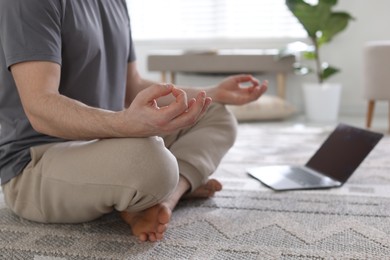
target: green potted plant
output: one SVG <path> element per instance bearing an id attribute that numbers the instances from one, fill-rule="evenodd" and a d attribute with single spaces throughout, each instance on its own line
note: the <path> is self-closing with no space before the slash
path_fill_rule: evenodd
<path id="1" fill-rule="evenodd" d="M 316 81 L 317 89 L 313 89 L 313 84 L 307 84 L 304 86 L 304 95 L 306 99 L 305 104 L 309 119 L 321 121 L 334 121 L 338 113 L 338 105 L 340 97 L 341 88 L 339 84 L 333 88 L 330 84 L 324 84 L 326 80 L 340 71 L 340 69 L 323 62 L 320 55 L 320 50 L 323 45 L 329 43 L 336 35 L 345 30 L 350 20 L 354 19 L 348 12 L 332 11 L 333 7 L 337 4 L 338 0 L 322 0 L 312 1 L 296 0 L 286 0 L 286 4 L 289 9 L 302 25 L 308 36 L 311 44 L 299 43 L 294 43 L 287 46 L 282 55 L 290 54 L 301 55 L 294 67 L 295 71 L 300 74 L 305 74 L 314 73 L 316 77 Z M 305 88 L 309 92 L 320 92 L 320 102 L 312 97 L 306 97 Z M 328 94 L 323 92 L 330 89 L 335 93 L 329 95 L 336 107 L 333 109 L 329 107 L 330 102 L 325 99 Z M 309 108 L 309 103 L 318 104 L 321 111 L 316 111 L 318 108 Z M 315 64 L 306 64 L 301 60 L 308 60 Z M 322 116 L 325 116 L 324 120 L 318 119 Z M 337 98 L 337 90 L 339 94 Z M 328 114 L 333 112 L 333 115 Z"/>

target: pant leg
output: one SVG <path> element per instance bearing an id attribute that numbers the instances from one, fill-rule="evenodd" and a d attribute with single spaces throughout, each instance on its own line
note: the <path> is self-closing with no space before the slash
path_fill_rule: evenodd
<path id="1" fill-rule="evenodd" d="M 178 180 L 178 168 L 176 159 L 165 147 L 162 139 L 158 137 L 144 138 L 114 139 L 95 140 L 86 142 L 76 141 L 39 146 L 31 149 L 32 159 L 22 173 L 3 186 L 4 193 L 6 202 L 13 211 L 20 216 L 32 220 L 42 222 L 72 223 L 93 220 L 115 209 L 119 211 L 139 211 L 150 207 L 166 198 L 176 187 Z"/>
<path id="2" fill-rule="evenodd" d="M 234 116 L 227 110 L 225 106 L 218 103 L 214 103 L 209 108 L 206 114 L 192 127 L 171 135 L 164 137 L 165 144 L 177 159 L 179 167 L 179 172 L 191 183 L 191 191 L 193 191 L 202 184 L 206 182 L 209 176 L 214 173 L 222 158 L 233 145 L 235 141 L 237 133 L 237 122 Z"/>

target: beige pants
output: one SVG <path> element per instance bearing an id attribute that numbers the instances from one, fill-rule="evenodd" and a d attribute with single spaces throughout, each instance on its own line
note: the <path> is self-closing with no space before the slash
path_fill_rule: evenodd
<path id="1" fill-rule="evenodd" d="M 5 200 L 8 206 L 18 215 L 30 220 L 49 223 L 72 223 L 90 221 L 114 210 L 135 212 L 148 208 L 165 199 L 174 191 L 180 173 L 190 181 L 193 190 L 200 186 L 215 170 L 222 158 L 234 142 L 236 134 L 236 121 L 223 105 L 213 104 L 203 118 L 193 127 L 165 137 L 109 139 L 86 141 L 73 141 L 50 144 L 30 148 L 32 160 L 21 173 L 3 186 Z"/>

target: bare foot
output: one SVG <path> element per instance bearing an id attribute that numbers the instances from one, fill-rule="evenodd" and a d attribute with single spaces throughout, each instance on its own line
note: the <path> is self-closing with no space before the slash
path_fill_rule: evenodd
<path id="1" fill-rule="evenodd" d="M 121 212 L 121 216 L 124 221 L 129 224 L 134 235 L 138 237 L 142 241 L 151 241 L 153 242 L 162 239 L 165 231 L 166 231 L 167 225 L 170 220 L 171 216 L 171 209 L 167 205 L 163 204 L 159 204 L 140 212 L 136 212 L 132 213 L 128 212 Z"/>
<path id="2" fill-rule="evenodd" d="M 214 179 L 209 179 L 206 183 L 197 188 L 196 190 L 191 193 L 188 194 L 184 196 L 183 195 L 183 199 L 189 199 L 200 198 L 200 199 L 213 197 L 215 193 L 222 190 L 222 185 L 218 180 Z"/>
<path id="3" fill-rule="evenodd" d="M 186 193 L 190 187 L 189 182 L 184 177 L 180 176 L 179 183 L 171 196 L 165 201 L 152 207 L 140 212 L 128 213 L 130 212 L 121 212 L 121 216 L 124 221 L 129 224 L 134 235 L 138 237 L 142 241 L 157 241 L 162 239 L 171 217 L 172 212 L 180 198 L 208 198 L 213 196 L 214 194 L 222 189 L 222 184 L 218 181 L 214 179 L 211 179 L 191 193 L 182 197 Z"/>

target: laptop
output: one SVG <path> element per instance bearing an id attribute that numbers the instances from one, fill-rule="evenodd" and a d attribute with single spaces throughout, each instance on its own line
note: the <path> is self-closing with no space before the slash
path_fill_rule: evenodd
<path id="1" fill-rule="evenodd" d="M 345 124 L 339 124 L 323 143 L 320 147 L 304 166 L 288 165 L 276 165 L 255 167 L 247 169 L 248 174 L 258 180 L 271 189 L 280 191 L 287 190 L 318 189 L 337 187 L 342 186 L 348 179 L 377 144 L 383 136 L 383 134 L 374 132 L 367 130 L 358 128 Z"/>

